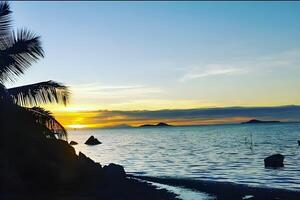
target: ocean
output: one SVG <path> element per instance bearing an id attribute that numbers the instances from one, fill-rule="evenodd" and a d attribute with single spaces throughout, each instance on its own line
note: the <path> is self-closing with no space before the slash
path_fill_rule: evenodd
<path id="1" fill-rule="evenodd" d="M 296 190 L 300 190 L 300 146 L 296 143 L 300 138 L 300 123 L 272 123 L 268 124 L 244 124 L 199 126 L 169 127 L 133 128 L 103 129 L 87 129 L 69 130 L 69 141 L 74 140 L 80 144 L 73 146 L 78 153 L 80 151 L 102 165 L 106 165 L 110 163 L 116 163 L 124 166 L 126 172 L 130 174 L 164 177 L 173 177 L 238 183 L 266 187 L 272 187 Z M 279 169 L 264 169 L 264 158 L 275 153 L 282 153 L 285 157 L 284 163 L 286 167 Z M 103 143 L 94 147 L 83 144 L 91 134 Z"/>

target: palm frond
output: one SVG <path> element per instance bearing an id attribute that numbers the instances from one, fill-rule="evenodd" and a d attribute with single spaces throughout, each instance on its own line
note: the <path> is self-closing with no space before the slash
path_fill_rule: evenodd
<path id="1" fill-rule="evenodd" d="M 65 85 L 49 80 L 51 81 L 42 82 L 18 87 L 10 88 L 9 87 L 8 92 L 11 96 L 16 104 L 23 106 L 36 106 L 41 104 L 52 103 L 63 103 L 65 106 L 68 102 L 70 93 L 67 86 L 63 86 Z"/>
<path id="2" fill-rule="evenodd" d="M 0 35 L 2 36 L 6 35 L 9 31 L 11 27 L 11 19 L 10 14 L 12 13 L 10 9 L 8 2 L 3 1 L 5 2 L 0 2 Z"/>
<path id="3" fill-rule="evenodd" d="M 25 109 L 29 112 L 35 121 L 37 123 L 40 125 L 45 128 L 45 130 L 44 134 L 49 137 L 55 137 L 55 136 L 59 139 L 63 139 L 67 140 L 67 132 L 65 128 L 55 119 L 51 112 L 39 107 L 34 107 L 32 108 L 23 108 Z"/>
<path id="4" fill-rule="evenodd" d="M 7 80 L 13 81 L 19 76 L 24 73 L 26 69 L 30 67 L 32 63 L 38 60 L 39 58 L 44 56 L 44 52 L 41 45 L 40 37 L 29 31 L 25 29 L 20 30 L 16 32 L 18 33 L 13 32 L 9 36 L 5 37 L 0 37 L 0 82 L 4 83 L 3 82 Z"/>

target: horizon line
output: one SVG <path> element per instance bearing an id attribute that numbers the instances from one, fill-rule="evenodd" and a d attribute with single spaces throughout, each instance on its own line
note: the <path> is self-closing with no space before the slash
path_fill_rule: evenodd
<path id="1" fill-rule="evenodd" d="M 67 112 L 78 112 L 76 113 L 85 112 L 97 112 L 102 111 L 127 112 L 148 111 L 150 112 L 161 111 L 167 111 L 171 110 L 175 111 L 184 110 L 192 110 L 217 109 L 221 109 L 244 108 L 273 108 L 292 107 L 300 107 L 300 104 L 286 104 L 282 105 L 264 106 L 226 106 L 204 107 L 185 108 L 175 108 L 153 109 L 136 109 L 132 110 L 110 109 L 96 109 L 90 110 L 92 109 L 83 110 L 79 110 L 61 111 L 54 111 L 54 113 Z"/>
<path id="2" fill-rule="evenodd" d="M 142 125 L 136 126 L 132 126 L 127 124 L 123 124 L 123 127 L 121 127 L 122 125 L 111 126 L 103 127 L 92 127 L 74 128 L 66 127 L 67 130 L 80 130 L 99 129 L 127 129 L 125 128 L 131 129 L 142 128 L 140 129 L 160 128 L 164 128 L 189 127 L 207 126 L 211 126 L 228 125 L 247 125 L 247 124 L 248 123 L 238 122 L 233 122 L 229 123 L 225 123 L 207 124 L 200 124 L 180 125 L 176 125 L 168 124 L 171 126 L 161 127 L 154 127 L 156 126 L 150 127 L 142 127 Z M 280 123 L 273 122 L 267 123 L 258 124 L 260 125 L 265 124 L 277 124 L 296 123 L 300 123 L 300 121 L 279 121 Z M 252 125 L 253 124 L 248 124 L 248 125 Z M 150 125 L 154 125 L 156 124 L 152 124 Z M 142 124 L 145 125 L 147 124 Z"/>

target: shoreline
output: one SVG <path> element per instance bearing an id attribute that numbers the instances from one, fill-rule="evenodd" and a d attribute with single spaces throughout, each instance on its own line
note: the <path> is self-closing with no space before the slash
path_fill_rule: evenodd
<path id="1" fill-rule="evenodd" d="M 67 141 L 56 139 L 50 139 L 42 137 L 28 140 L 8 140 L 14 142 L 14 144 L 2 146 L 1 153 L 2 162 L 0 166 L 1 170 L 0 176 L 1 180 L 0 189 L 0 200 L 31 200 L 35 199 L 58 200 L 90 200 L 94 199 L 121 200 L 176 200 L 177 195 L 169 191 L 154 186 L 147 182 L 143 182 L 129 178 L 124 170 L 123 166 L 115 164 L 103 165 L 91 159 L 80 151 L 77 155 L 74 148 Z M 14 152 L 11 147 L 14 147 Z"/>
<path id="2" fill-rule="evenodd" d="M 28 192 L 20 193 L 10 192 L 0 193 L 0 200 L 42 200 L 40 199 L 48 200 L 97 200 L 101 199 L 106 200 L 166 200 L 179 200 L 176 194 L 171 191 L 152 185 L 151 183 L 130 178 L 126 178 L 121 180 L 112 180 L 108 181 L 104 184 L 100 185 L 96 188 L 94 187 L 90 189 L 84 190 L 78 190 L 74 189 L 70 190 L 65 189 L 58 191 L 44 191 Z"/>
<path id="3" fill-rule="evenodd" d="M 300 191 L 291 190 L 275 188 L 262 187 L 245 185 L 246 184 L 240 184 L 228 182 L 222 182 L 199 180 L 194 180 L 182 178 L 165 178 L 146 176 L 141 176 L 129 175 L 127 176 L 135 178 L 139 180 L 148 181 L 171 186 L 180 187 L 191 190 L 208 194 L 216 197 L 217 200 L 239 200 L 244 198 L 247 196 L 252 200 L 299 200 Z"/>

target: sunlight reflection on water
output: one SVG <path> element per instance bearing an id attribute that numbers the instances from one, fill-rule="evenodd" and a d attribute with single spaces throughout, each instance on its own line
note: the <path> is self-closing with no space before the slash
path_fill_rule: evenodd
<path id="1" fill-rule="evenodd" d="M 156 176 L 181 177 L 189 177 L 195 179 L 204 179 L 218 181 L 228 181 L 247 184 L 300 190 L 300 172 L 299 168 L 300 156 L 300 149 L 296 143 L 300 138 L 300 124 L 294 123 L 283 123 L 281 124 L 239 125 L 229 125 L 186 127 L 149 128 L 99 129 L 70 131 L 69 140 L 77 141 L 79 144 L 74 146 L 77 151 L 81 151 L 85 154 L 103 165 L 113 162 L 123 165 L 126 171 L 134 174 Z M 285 157 L 285 168 L 277 170 L 265 169 L 263 161 L 264 158 L 275 153 L 282 153 Z M 91 135 L 97 137 L 103 144 L 95 146 L 88 146 L 84 144 L 85 140 Z M 254 144 L 252 152 L 249 144 L 250 134 L 252 134 Z"/>
<path id="2" fill-rule="evenodd" d="M 215 200 L 216 198 L 207 194 L 199 192 L 194 191 L 192 190 L 179 187 L 175 187 L 162 184 L 155 183 L 149 182 L 151 183 L 159 188 L 162 188 L 172 192 L 175 194 L 177 194 L 179 199 L 188 200 Z"/>

